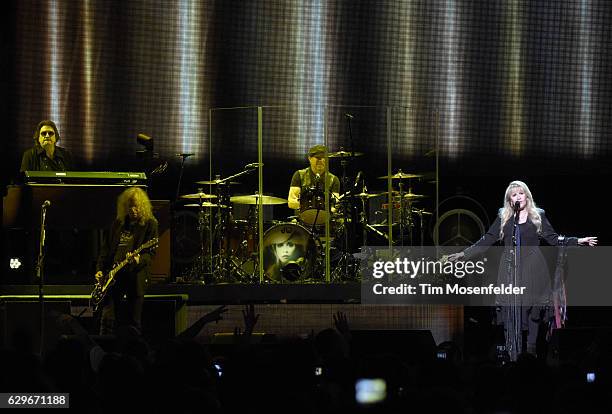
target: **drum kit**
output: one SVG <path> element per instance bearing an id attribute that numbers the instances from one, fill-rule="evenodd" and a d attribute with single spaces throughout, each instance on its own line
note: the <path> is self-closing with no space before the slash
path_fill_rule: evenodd
<path id="1" fill-rule="evenodd" d="M 324 281 L 326 244 L 329 243 L 332 282 L 355 281 L 360 280 L 360 263 L 355 254 L 361 245 L 367 245 L 369 232 L 395 245 L 403 244 L 407 233 L 412 244 L 412 231 L 415 225 L 415 214 L 421 218 L 421 243 L 423 239 L 423 216 L 432 214 L 422 209 L 415 208 L 414 204 L 424 199 L 425 195 L 413 193 L 410 180 L 423 176 L 399 171 L 394 175 L 378 177 L 398 183 L 398 190 L 393 190 L 390 198 L 388 192 L 368 192 L 360 173 L 349 181 L 346 172 L 346 166 L 350 158 L 364 154 L 341 151 L 327 154 L 330 159 L 341 158 L 343 169 L 340 195 L 331 194 L 327 201 L 331 208 L 326 208 L 325 192 L 320 187 L 302 188 L 299 199 L 300 207 L 297 215 L 282 221 L 268 221 L 264 223 L 262 253 L 260 257 L 259 248 L 259 206 L 287 205 L 287 199 L 261 194 L 233 195 L 232 187 L 239 184 L 235 179 L 254 170 L 250 168 L 232 176 L 222 179 L 219 175 L 213 180 L 197 181 L 198 189 L 196 193 L 180 195 L 180 199 L 187 202 L 184 207 L 198 209 L 197 227 L 199 238 L 199 252 L 188 274 L 183 280 L 207 284 L 220 283 L 261 283 L 259 269 L 261 256 L 265 283 L 316 283 Z M 382 203 L 382 210 L 393 209 L 394 228 L 399 227 L 399 239 L 392 234 L 385 233 L 386 223 L 370 224 L 368 213 L 370 200 L 376 197 L 385 197 L 393 203 Z M 233 209 L 237 205 L 248 206 L 247 218 L 240 220 L 234 218 Z M 325 237 L 325 224 L 329 221 L 329 238 Z M 209 193 L 204 192 L 204 186 L 209 186 Z M 360 181 L 363 185 L 357 190 Z"/>

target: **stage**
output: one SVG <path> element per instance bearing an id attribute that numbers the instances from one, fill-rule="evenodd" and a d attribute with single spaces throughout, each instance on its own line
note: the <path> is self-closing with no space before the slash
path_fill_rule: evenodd
<path id="1" fill-rule="evenodd" d="M 430 330 L 436 343 L 452 340 L 461 340 L 463 332 L 463 307 L 454 305 L 370 306 L 360 304 L 360 283 L 338 284 L 282 284 L 260 285 L 232 284 L 218 285 L 184 284 L 159 284 L 150 286 L 145 297 L 145 306 L 143 312 L 143 328 L 158 338 L 160 331 L 178 333 L 190 326 L 202 316 L 220 305 L 228 305 L 229 310 L 218 323 L 205 326 L 200 335 L 202 341 L 210 341 L 215 334 L 232 334 L 235 327 L 243 326 L 242 313 L 245 304 L 256 304 L 256 312 L 261 315 L 257 327 L 258 332 L 284 337 L 305 335 L 334 327 L 333 315 L 339 312 L 345 312 L 352 329 L 367 330 Z M 88 318 L 92 316 L 88 303 L 93 285 L 47 285 L 44 289 L 46 302 L 70 302 L 71 314 Z M 1 285 L 0 290 L 0 303 L 28 302 L 33 303 L 38 302 L 38 285 Z"/>

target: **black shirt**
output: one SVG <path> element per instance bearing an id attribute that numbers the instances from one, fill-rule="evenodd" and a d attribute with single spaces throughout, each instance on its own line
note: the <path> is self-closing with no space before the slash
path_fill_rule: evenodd
<path id="1" fill-rule="evenodd" d="M 25 151 L 22 158 L 20 171 L 69 171 L 73 169 L 72 157 L 69 151 L 61 147 L 55 147 L 54 158 L 52 159 L 48 158 L 44 149 L 37 145 Z"/>
<path id="2" fill-rule="evenodd" d="M 296 171 L 293 175 L 290 186 L 293 187 L 299 187 L 302 191 L 307 188 L 313 187 L 316 182 L 316 177 L 311 168 L 307 166 L 307 168 L 300 170 Z M 325 174 L 328 188 L 330 189 L 332 193 L 340 193 L 340 182 L 337 176 L 329 172 Z M 323 191 L 325 187 L 323 183 L 321 180 L 320 186 Z"/>

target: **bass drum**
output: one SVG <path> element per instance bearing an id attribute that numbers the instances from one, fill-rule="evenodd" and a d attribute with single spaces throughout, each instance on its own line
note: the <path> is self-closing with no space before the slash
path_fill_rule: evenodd
<path id="1" fill-rule="evenodd" d="M 316 244 L 311 232 L 304 227 L 294 223 L 281 223 L 273 226 L 266 231 L 263 238 L 263 266 L 266 277 L 274 281 L 283 282 L 302 282 L 321 277 L 317 260 L 320 249 Z"/>

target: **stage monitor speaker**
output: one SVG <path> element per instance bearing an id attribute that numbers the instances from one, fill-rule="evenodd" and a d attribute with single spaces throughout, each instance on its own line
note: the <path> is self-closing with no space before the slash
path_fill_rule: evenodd
<path id="1" fill-rule="evenodd" d="M 142 315 L 142 330 L 144 337 L 154 343 L 158 343 L 174 337 L 186 329 L 187 321 L 187 311 L 184 300 L 179 296 L 164 298 L 149 298 L 145 296 Z"/>
<path id="2" fill-rule="evenodd" d="M 436 344 L 430 330 L 353 330 L 351 333 L 351 346 L 352 350 L 356 355 L 365 357 L 385 354 L 390 355 L 394 355 L 407 362 L 420 362 L 435 359 Z"/>
<path id="3" fill-rule="evenodd" d="M 28 352 L 38 353 L 40 349 L 40 310 L 39 303 L 35 301 L 26 301 L 9 300 L 0 302 L 0 342 L 5 348 L 14 349 L 19 349 Z M 70 314 L 71 301 L 49 301 L 45 303 L 45 330 L 44 335 L 45 347 L 44 351 L 54 348 L 61 334 L 58 328 L 54 317 L 51 310 L 59 313 Z"/>

